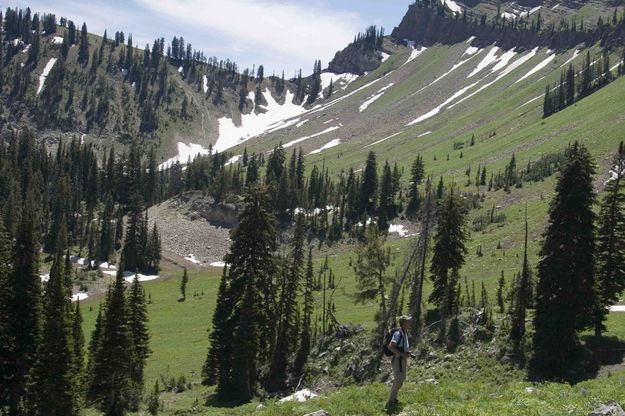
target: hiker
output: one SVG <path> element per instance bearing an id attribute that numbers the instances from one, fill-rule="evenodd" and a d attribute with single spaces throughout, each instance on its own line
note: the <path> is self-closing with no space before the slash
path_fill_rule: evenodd
<path id="1" fill-rule="evenodd" d="M 388 345 L 388 350 L 393 354 L 391 362 L 394 379 L 390 392 L 390 396 L 386 406 L 387 410 L 393 407 L 397 404 L 397 398 L 399 391 L 403 384 L 406 378 L 408 358 L 413 356 L 411 355 L 408 336 L 408 331 L 411 326 L 412 317 L 404 315 L 398 318 L 400 327 L 395 330 Z"/>

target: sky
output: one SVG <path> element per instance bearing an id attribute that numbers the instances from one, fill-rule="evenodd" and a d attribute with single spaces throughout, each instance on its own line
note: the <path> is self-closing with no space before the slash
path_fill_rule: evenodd
<path id="1" fill-rule="evenodd" d="M 195 49 L 204 51 L 206 56 L 235 60 L 241 68 L 264 65 L 266 74 L 284 70 L 288 78 L 301 68 L 304 73 L 311 73 L 315 59 L 321 59 L 324 69 L 336 52 L 352 41 L 355 34 L 372 24 L 385 27 L 387 35 L 400 22 L 411 0 L 58 0 L 54 1 L 48 0 L 0 0 L 0 7 L 29 7 L 35 12 L 57 14 L 57 19 L 64 16 L 80 25 L 85 21 L 91 33 L 102 34 L 106 28 L 110 37 L 117 30 L 132 33 L 134 42 L 142 47 L 163 36 L 168 44 L 174 35 L 183 36 L 186 43 L 190 42 Z"/>

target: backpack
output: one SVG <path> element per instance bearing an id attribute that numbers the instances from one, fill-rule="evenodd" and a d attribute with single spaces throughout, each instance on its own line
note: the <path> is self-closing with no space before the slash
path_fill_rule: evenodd
<path id="1" fill-rule="evenodd" d="M 403 331 L 401 331 L 401 328 L 394 328 L 387 332 L 384 338 L 383 345 L 383 351 L 384 355 L 390 357 L 394 356 L 394 354 L 388 347 L 391 341 L 394 334 L 398 331 L 400 331 L 400 336 L 398 344 L 403 340 Z"/>

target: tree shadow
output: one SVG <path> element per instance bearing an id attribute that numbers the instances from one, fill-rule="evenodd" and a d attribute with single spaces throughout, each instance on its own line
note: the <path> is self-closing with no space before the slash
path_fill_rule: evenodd
<path id="1" fill-rule="evenodd" d="M 600 366 L 606 366 L 622 364 L 625 358 L 625 340 L 622 340 L 614 336 L 606 337 L 597 337 L 589 335 L 581 337 L 586 347 L 590 350 Z"/>
<path id="2" fill-rule="evenodd" d="M 404 408 L 404 404 L 400 402 L 396 402 L 395 404 L 390 407 L 385 408 L 385 413 L 389 415 L 394 415 L 402 413 Z"/>
<path id="3" fill-rule="evenodd" d="M 205 406 L 209 407 L 220 408 L 233 408 L 246 404 L 240 401 L 229 401 L 219 400 L 216 393 L 210 393 L 206 398 L 205 402 Z"/>

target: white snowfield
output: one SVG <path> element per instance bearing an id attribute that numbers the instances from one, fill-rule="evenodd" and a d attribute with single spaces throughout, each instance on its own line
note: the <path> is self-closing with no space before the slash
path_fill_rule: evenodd
<path id="1" fill-rule="evenodd" d="M 409 57 L 405 63 L 403 64 L 405 65 L 415 60 L 418 56 L 424 52 L 428 48 L 420 46 L 421 47 L 417 48 L 414 46 L 414 42 L 412 42 L 412 45 L 413 49 Z"/>
<path id="2" fill-rule="evenodd" d="M 292 102 L 294 94 L 287 90 L 284 104 L 279 104 L 273 97 L 267 88 L 262 95 L 267 102 L 267 106 L 258 106 L 264 112 L 256 114 L 255 108 L 248 114 L 242 114 L 240 126 L 235 125 L 232 119 L 227 117 L 223 117 L 218 120 L 219 124 L 219 137 L 213 148 L 217 151 L 222 152 L 239 144 L 269 131 L 273 131 L 285 127 L 286 121 L 308 111 L 301 105 L 297 105 Z M 249 94 L 253 102 L 254 92 Z M 295 124 L 292 121 L 290 125 Z"/>
<path id="3" fill-rule="evenodd" d="M 391 55 L 385 52 L 381 51 L 379 51 L 382 63 L 386 61 L 390 56 Z"/>
<path id="4" fill-rule="evenodd" d="M 332 83 L 334 92 L 345 89 L 350 84 L 360 77 L 358 75 L 349 73 L 337 74 L 329 72 L 322 72 L 320 76 L 321 78 L 321 87 L 320 96 L 330 85 Z"/>
<path id="5" fill-rule="evenodd" d="M 185 260 L 190 262 L 194 264 L 201 264 L 201 261 L 197 260 L 193 254 L 189 254 L 188 256 L 184 257 Z"/>
<path id="6" fill-rule="evenodd" d="M 375 142 L 365 146 L 365 148 L 373 146 L 383 142 L 397 136 L 403 132 L 400 131 Z"/>
<path id="7" fill-rule="evenodd" d="M 440 113 L 442 109 L 448 105 L 461 96 L 470 89 L 479 83 L 479 81 L 471 84 L 465 87 L 458 91 L 449 98 L 444 102 L 438 106 L 426 113 L 418 117 L 414 120 L 407 124 L 406 126 L 411 126 L 417 124 L 434 116 Z"/>
<path id="8" fill-rule="evenodd" d="M 84 292 L 79 292 L 77 293 L 72 295 L 71 297 L 71 301 L 73 302 L 80 301 L 84 300 L 88 298 L 88 293 Z"/>
<path id="9" fill-rule="evenodd" d="M 520 82 L 526 79 L 544 68 L 555 58 L 555 53 L 551 53 L 549 56 L 538 64 L 521 78 L 515 82 L 515 84 Z"/>
<path id="10" fill-rule="evenodd" d="M 403 225 L 399 224 L 390 224 L 388 231 L 390 233 L 395 233 L 399 235 L 401 237 L 411 237 L 417 235 L 413 233 L 412 233 L 406 229 Z"/>
<path id="11" fill-rule="evenodd" d="M 44 86 L 45 81 L 51 70 L 57 60 L 57 58 L 51 58 L 48 62 L 44 68 L 42 73 L 39 78 L 39 85 L 36 93 L 38 96 L 41 92 Z"/>
<path id="12" fill-rule="evenodd" d="M 199 144 L 178 142 L 178 155 L 173 157 L 169 159 L 165 162 L 159 165 L 159 170 L 167 169 L 174 165 L 177 161 L 182 164 L 186 164 L 190 160 L 192 161 L 196 156 L 201 155 L 207 155 L 211 152 L 206 148 Z"/>
<path id="13" fill-rule="evenodd" d="M 382 88 L 375 94 L 369 97 L 366 101 L 361 104 L 359 108 L 359 112 L 363 112 L 364 111 L 373 103 L 381 97 L 385 93 L 387 89 L 391 88 L 394 84 L 393 82 Z"/>
<path id="14" fill-rule="evenodd" d="M 497 52 L 500 48 L 495 46 L 490 49 L 488 53 L 471 73 L 466 78 L 470 78 L 474 76 L 479 73 L 486 68 L 501 59 L 497 57 Z"/>
<path id="15" fill-rule="evenodd" d="M 302 390 L 298 391 L 291 395 L 283 398 L 279 401 L 282 402 L 295 401 L 299 402 L 303 402 L 315 397 L 319 396 L 307 388 Z"/>
<path id="16" fill-rule="evenodd" d="M 457 14 L 461 12 L 462 11 L 462 7 L 458 5 L 455 1 L 451 0 L 443 0 L 444 4 L 453 12 Z"/>
<path id="17" fill-rule="evenodd" d="M 330 148 L 338 146 L 341 142 L 341 140 L 339 139 L 334 139 L 324 145 L 320 148 L 314 150 L 309 153 L 310 154 L 317 154 L 321 152 Z"/>
<path id="18" fill-rule="evenodd" d="M 332 126 L 322 131 L 312 135 L 302 137 L 291 141 L 283 145 L 283 148 L 287 148 L 291 147 L 296 144 L 300 143 L 307 140 L 311 138 L 317 137 L 339 129 L 341 127 L 339 126 Z"/>
<path id="19" fill-rule="evenodd" d="M 161 277 L 157 275 L 147 275 L 130 271 L 123 271 L 124 278 L 127 283 L 131 283 L 134 281 L 135 275 L 137 276 L 139 281 L 142 282 L 155 280 Z M 102 273 L 109 276 L 116 276 L 118 271 L 113 270 L 106 270 Z"/>

